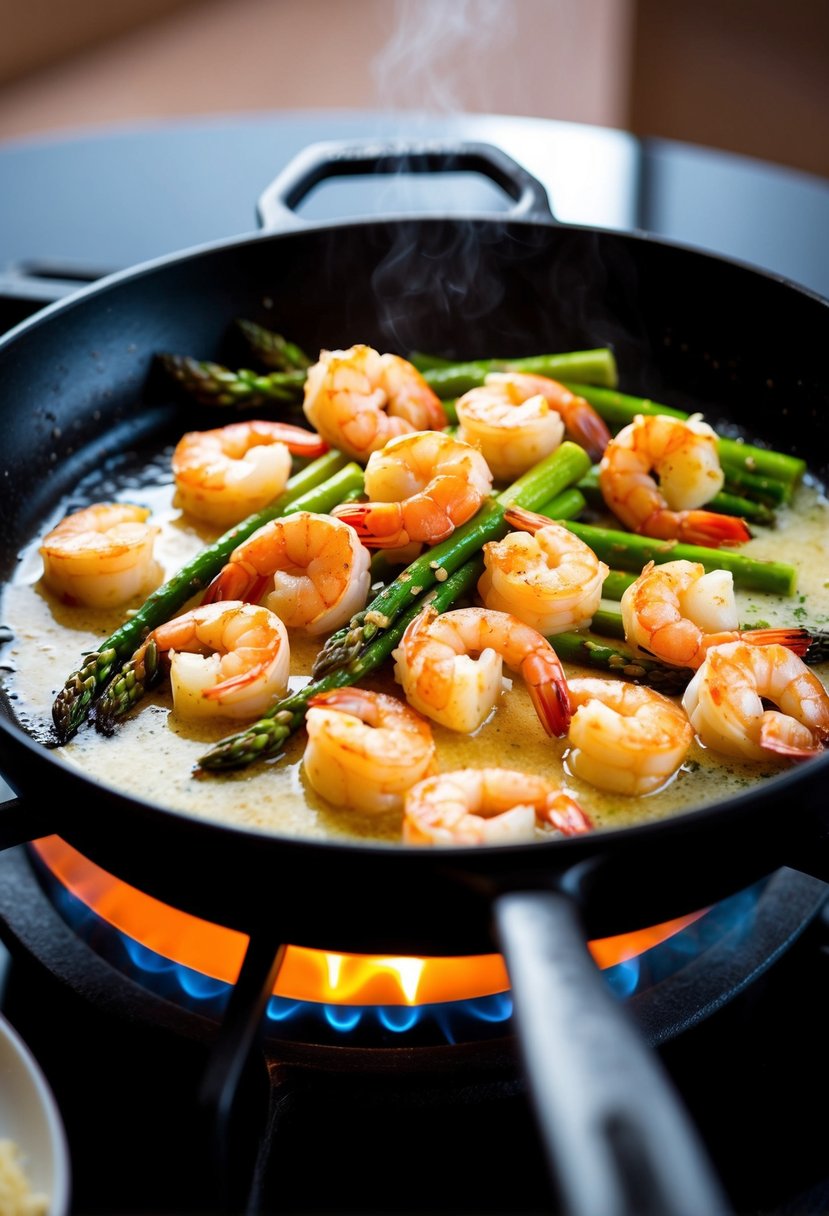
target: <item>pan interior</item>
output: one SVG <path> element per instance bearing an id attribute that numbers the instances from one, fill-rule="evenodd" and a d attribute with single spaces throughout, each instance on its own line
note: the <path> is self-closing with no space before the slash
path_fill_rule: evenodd
<path id="1" fill-rule="evenodd" d="M 433 326 L 422 322 L 426 285 L 411 278 L 411 315 L 378 302 L 394 296 L 393 253 L 401 248 L 401 231 L 378 225 L 355 236 L 337 232 L 338 270 L 329 264 L 334 233 L 317 233 L 312 255 L 323 283 L 355 270 L 357 254 L 370 248 L 374 265 L 369 300 L 351 292 L 345 312 L 327 304 L 315 319 L 278 291 L 266 298 L 251 285 L 250 248 L 283 271 L 269 286 L 295 271 L 310 235 L 285 244 L 275 241 L 239 246 L 230 301 L 209 293 L 207 305 L 193 294 L 229 267 L 222 251 L 163 271 L 158 284 L 138 278 L 126 293 L 156 301 L 165 277 L 173 288 L 150 323 L 140 297 L 132 323 L 142 341 L 120 362 L 107 347 L 108 311 L 91 296 L 73 327 L 102 329 L 98 362 L 88 340 L 83 348 L 82 386 L 57 394 L 51 451 L 40 446 L 40 477 L 25 496 L 21 477 L 12 490 L 23 556 L 14 566 L 3 597 L 3 621 L 12 635 L 4 653 L 6 711 L 37 739 L 46 737 L 51 696 L 82 654 L 119 623 L 120 617 L 92 616 L 57 604 L 40 583 L 37 539 L 67 510 L 109 497 L 148 503 L 162 527 L 159 553 L 168 574 L 215 535 L 183 518 L 172 501 L 169 467 L 171 444 L 184 429 L 224 424 L 217 411 L 199 413 L 173 399 L 154 373 L 151 356 L 161 349 L 230 361 L 235 353 L 226 341 L 234 317 L 245 314 L 284 330 L 312 351 L 365 338 L 391 350 L 424 345 L 445 356 L 509 353 L 522 354 L 611 343 L 617 351 L 626 391 L 658 395 L 669 404 L 703 410 L 713 423 L 727 416 L 730 430 L 803 451 L 817 399 L 806 368 L 795 391 L 792 376 L 769 372 L 765 393 L 793 392 L 802 399 L 794 433 L 765 398 L 754 429 L 747 406 L 760 383 L 746 348 L 730 356 L 724 326 L 692 324 L 687 295 L 656 320 L 665 267 L 657 275 L 658 249 L 591 234 L 575 235 L 550 258 L 550 233 L 527 226 L 503 253 L 503 229 L 490 230 L 465 295 L 502 277 L 497 297 L 479 299 L 478 339 L 471 322 L 456 327 L 441 346 Z M 221 777 L 195 780 L 192 764 L 211 742 L 228 732 L 228 723 L 196 729 L 173 718 L 169 697 L 163 690 L 150 696 L 113 740 L 103 741 L 87 728 L 60 756 L 104 782 L 155 805 L 289 836 L 393 843 L 400 837 L 397 818 L 338 812 L 308 790 L 301 771 L 302 736 L 295 736 L 282 759 Z M 566 772 L 566 742 L 548 740 L 539 730 L 519 678 L 495 715 L 470 739 L 436 729 L 442 768 L 507 762 L 513 754 L 527 770 L 558 774 L 603 828 L 657 821 L 733 795 L 756 783 L 785 775 L 781 764 L 727 765 L 697 746 L 676 779 L 661 793 L 635 800 L 600 794 Z M 757 556 L 779 557 L 783 534 L 787 559 L 802 570 L 797 604 L 771 603 L 754 593 L 741 602 L 744 623 L 791 623 L 790 610 L 819 628 L 829 619 L 829 602 L 817 554 L 827 535 L 825 505 L 816 484 L 804 488 L 802 530 L 760 534 L 750 544 Z M 449 244 L 446 224 L 413 229 L 455 259 L 469 249 L 459 235 Z M 191 302 L 199 323 L 187 331 L 170 324 L 175 299 Z M 553 284 L 560 302 L 532 327 L 532 300 L 548 299 Z M 296 642 L 294 680 L 308 671 L 311 649 Z M 694 257 L 667 250 L 663 258 L 677 267 L 695 268 Z M 399 693 L 388 672 L 371 686 Z M 787 290 L 761 279 L 761 293 Z M 561 301 L 562 293 L 577 304 L 575 317 Z M 67 451 L 67 429 L 74 426 L 78 439 Z M 749 272 L 713 269 L 739 280 Z M 749 321 L 743 316 L 735 327 L 742 339 Z M 824 419 L 814 449 L 822 455 Z M 73 329 L 69 313 L 55 328 Z M 578 280 L 586 264 L 593 279 Z"/>

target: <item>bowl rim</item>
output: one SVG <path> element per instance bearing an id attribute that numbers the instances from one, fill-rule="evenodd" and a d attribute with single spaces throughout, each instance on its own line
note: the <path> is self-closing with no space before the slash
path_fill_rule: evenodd
<path id="1" fill-rule="evenodd" d="M 34 1103 L 42 1120 L 49 1147 L 50 1160 L 46 1172 L 52 1176 L 47 1188 L 38 1179 L 31 1179 L 31 1173 L 26 1170 L 34 1190 L 46 1190 L 48 1194 L 48 1216 L 68 1216 L 70 1209 L 71 1177 L 70 1159 L 66 1133 L 56 1100 L 39 1064 L 28 1045 L 10 1022 L 0 1013 L 0 1062 L 5 1052 L 17 1065 L 17 1076 L 22 1079 L 21 1086 L 29 1090 L 24 1099 Z M 19 1142 L 13 1128 L 8 1132 L 0 1129 L 0 1138 L 10 1138 L 17 1143 L 23 1156 L 27 1157 L 27 1147 Z"/>

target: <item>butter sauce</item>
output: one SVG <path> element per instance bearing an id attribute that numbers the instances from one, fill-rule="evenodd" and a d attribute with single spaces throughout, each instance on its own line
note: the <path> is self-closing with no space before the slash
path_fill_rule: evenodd
<path id="1" fill-rule="evenodd" d="M 235 772 L 209 774 L 197 770 L 197 760 L 212 744 L 242 727 L 229 720 L 191 723 L 175 718 L 168 689 L 163 685 L 146 696 L 110 738 L 103 737 L 88 722 L 69 743 L 51 754 L 82 770 L 94 780 L 142 800 L 202 818 L 295 837 L 396 843 L 401 838 L 398 815 L 375 816 L 343 810 L 324 802 L 307 785 L 302 772 L 303 731 L 289 740 L 283 755 Z M 732 762 L 694 743 L 684 766 L 665 788 L 647 797 L 631 798 L 607 794 L 573 777 L 567 770 L 567 740 L 550 740 L 541 729 L 520 678 L 516 676 L 487 721 L 470 737 L 433 725 L 440 768 L 496 765 L 543 773 L 566 788 L 601 827 L 616 827 L 662 819 L 728 796 L 785 770 L 789 764 L 772 760 L 756 765 Z M 64 606 L 42 585 L 42 565 L 35 540 L 23 555 L 15 579 L 2 591 L 2 621 L 13 639 L 3 648 L 4 686 L 21 724 L 38 738 L 48 737 L 53 697 L 86 651 L 96 649 L 142 600 L 113 611 Z M 740 550 L 756 558 L 789 562 L 799 570 L 796 594 L 786 599 L 753 592 L 737 592 L 742 626 L 793 624 L 825 630 L 829 627 L 829 502 L 808 478 L 789 507 L 780 509 L 776 528 L 755 528 L 756 535 Z M 130 487 L 120 498 L 149 506 L 160 531 L 154 551 L 167 579 L 216 535 L 175 508 L 171 484 Z M 292 688 L 304 685 L 320 641 L 292 635 Z M 401 696 L 389 667 L 365 685 Z M 829 678 L 829 664 L 815 669 L 825 684 Z M 568 665 L 568 674 L 595 674 Z"/>

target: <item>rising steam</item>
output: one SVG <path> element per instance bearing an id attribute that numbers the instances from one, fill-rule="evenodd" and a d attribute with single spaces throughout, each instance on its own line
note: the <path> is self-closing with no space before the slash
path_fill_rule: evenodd
<path id="1" fill-rule="evenodd" d="M 494 57 L 503 65 L 511 62 L 513 27 L 508 0 L 394 0 L 395 23 L 393 35 L 372 62 L 371 69 L 379 104 L 385 109 L 402 109 L 445 114 L 465 110 L 487 109 L 491 96 L 491 66 Z"/>

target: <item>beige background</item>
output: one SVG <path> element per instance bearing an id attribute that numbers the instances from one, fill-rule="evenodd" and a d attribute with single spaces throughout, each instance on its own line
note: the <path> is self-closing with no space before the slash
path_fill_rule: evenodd
<path id="1" fill-rule="evenodd" d="M 829 176 L 829 1 L 821 0 L 519 0 L 0 0 L 0 139 L 23 138 L 79 128 L 198 114 L 324 108 L 481 112 L 538 116 L 629 129 L 638 134 L 673 137 L 755 155 Z"/>

